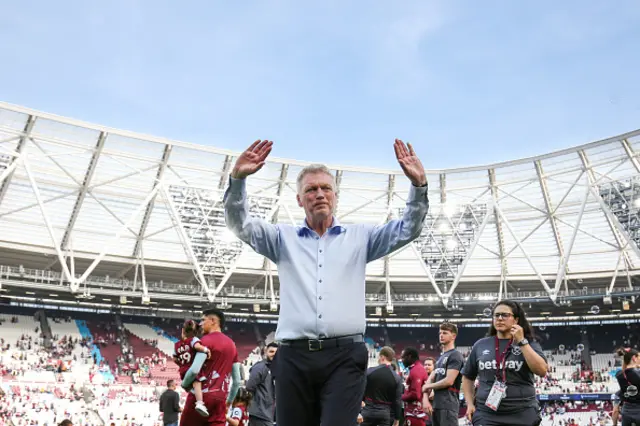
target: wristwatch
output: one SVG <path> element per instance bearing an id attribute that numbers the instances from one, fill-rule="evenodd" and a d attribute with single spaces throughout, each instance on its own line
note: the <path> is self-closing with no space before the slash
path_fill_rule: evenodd
<path id="1" fill-rule="evenodd" d="M 529 344 L 529 343 L 528 339 L 525 338 L 523 339 L 519 342 L 516 344 L 520 347 L 522 347 Z"/>

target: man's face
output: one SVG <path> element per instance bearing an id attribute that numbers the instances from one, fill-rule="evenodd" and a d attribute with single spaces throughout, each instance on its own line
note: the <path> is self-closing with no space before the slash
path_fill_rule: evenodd
<path id="1" fill-rule="evenodd" d="M 211 316 L 203 316 L 200 323 L 200 326 L 203 332 L 203 334 L 207 334 L 211 332 L 213 330 L 214 324 L 214 320 L 215 320 L 214 316 L 210 315 Z"/>
<path id="2" fill-rule="evenodd" d="M 404 365 L 408 367 L 409 366 L 413 365 L 414 360 L 412 359 L 411 355 L 410 355 L 403 351 L 402 354 L 401 358 Z"/>
<path id="3" fill-rule="evenodd" d="M 298 205 L 304 209 L 306 216 L 320 221 L 332 216 L 335 204 L 336 196 L 335 197 L 333 177 L 325 173 L 320 172 L 316 173 L 310 173 L 305 175 L 301 183 L 301 188 L 297 196 Z"/>
<path id="4" fill-rule="evenodd" d="M 427 373 L 430 374 L 434 369 L 434 365 L 433 360 L 429 359 L 424 361 L 424 367 Z"/>
<path id="5" fill-rule="evenodd" d="M 268 347 L 265 354 L 266 358 L 268 361 L 272 361 L 275 356 L 277 352 L 277 347 Z"/>
<path id="6" fill-rule="evenodd" d="M 445 345 L 446 345 L 450 343 L 455 339 L 455 336 L 452 332 L 448 330 L 440 330 L 439 334 L 439 338 L 440 344 Z"/>

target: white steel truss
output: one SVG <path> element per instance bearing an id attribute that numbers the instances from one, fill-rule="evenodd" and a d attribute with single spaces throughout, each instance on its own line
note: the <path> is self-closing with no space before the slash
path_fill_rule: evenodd
<path id="1" fill-rule="evenodd" d="M 212 301 L 225 285 L 255 287 L 256 278 L 267 277 L 265 283 L 273 285 L 272 263 L 254 254 L 225 230 L 221 200 L 236 153 L 110 129 L 0 103 L 0 251 L 34 252 L 45 257 L 40 266 L 61 272 L 61 280 L 77 292 L 94 272 L 132 280 L 136 291 L 148 296 L 149 273 L 157 277 L 159 268 L 186 271 L 180 282 L 192 281 L 186 274 L 192 272 L 203 293 Z M 391 301 L 399 291 L 438 296 L 448 307 L 461 291 L 486 291 L 505 297 L 518 286 L 533 291 L 543 289 L 553 301 L 569 291 L 568 283 L 590 277 L 605 278 L 612 291 L 619 276 L 626 277 L 626 288 L 640 271 L 639 163 L 637 152 L 640 148 L 640 131 L 541 156 L 486 166 L 447 170 L 428 170 L 431 207 L 421 236 L 406 249 L 393 253 L 367 268 L 367 280 L 384 290 L 385 300 Z M 338 200 L 336 215 L 344 224 L 364 222 L 379 224 L 401 213 L 409 183 L 400 171 L 330 166 L 336 178 Z M 259 174 L 249 178 L 250 213 L 269 221 L 299 224 L 303 216 L 295 201 L 295 173 L 307 163 L 273 158 Z M 278 303 L 275 288 L 269 298 Z M 191 200 L 177 193 L 185 189 Z"/>

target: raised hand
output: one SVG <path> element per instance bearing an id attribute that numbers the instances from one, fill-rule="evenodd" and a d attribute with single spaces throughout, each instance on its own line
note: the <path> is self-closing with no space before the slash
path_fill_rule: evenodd
<path id="1" fill-rule="evenodd" d="M 406 176 L 407 176 L 414 186 L 424 186 L 427 182 L 426 174 L 423 166 L 420 160 L 416 155 L 410 143 L 406 145 L 402 140 L 395 139 L 394 147 L 396 156 L 401 167 Z"/>
<path id="2" fill-rule="evenodd" d="M 273 145 L 273 141 L 263 140 L 257 140 L 246 150 L 239 156 L 230 175 L 235 179 L 243 179 L 259 171 L 264 165 L 266 159 L 271 151 Z"/>

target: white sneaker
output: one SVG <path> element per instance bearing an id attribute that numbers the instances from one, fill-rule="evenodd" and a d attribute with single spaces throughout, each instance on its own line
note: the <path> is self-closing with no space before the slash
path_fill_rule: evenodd
<path id="1" fill-rule="evenodd" d="M 209 417 L 209 413 L 206 407 L 203 402 L 199 401 L 197 401 L 195 406 L 195 410 L 203 417 Z"/>

